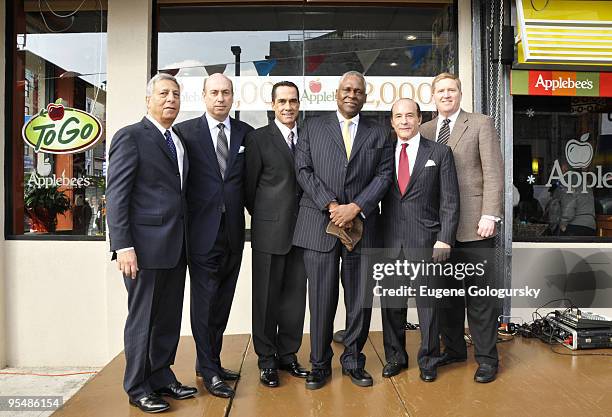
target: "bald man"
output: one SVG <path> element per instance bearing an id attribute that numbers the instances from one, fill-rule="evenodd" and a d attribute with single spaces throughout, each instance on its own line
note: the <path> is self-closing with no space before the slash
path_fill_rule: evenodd
<path id="1" fill-rule="evenodd" d="M 243 180 L 244 166 L 244 138 L 253 128 L 247 124 L 229 117 L 233 99 L 233 86 L 231 80 L 222 74 L 214 74 L 204 80 L 203 95 L 206 111 L 202 116 L 178 124 L 176 128 L 183 136 L 194 165 L 188 179 L 190 191 L 187 197 L 189 218 L 188 223 L 189 265 L 191 288 L 191 324 L 197 352 L 196 375 L 203 378 L 204 385 L 211 394 L 226 398 L 233 397 L 235 391 L 223 381 L 239 379 L 239 373 L 223 368 L 220 362 L 223 334 L 226 327 L 234 294 L 243 252 L 245 223 L 244 216 Z"/>
<path id="2" fill-rule="evenodd" d="M 410 99 L 399 99 L 393 106 L 391 112 L 391 125 L 396 135 L 394 181 L 382 201 L 383 241 L 388 254 L 395 260 L 442 262 L 448 259 L 451 247 L 454 243 L 459 220 L 459 193 L 457 176 L 452 151 L 448 146 L 428 140 L 420 135 L 421 113 L 418 104 Z M 438 364 L 441 358 L 438 323 L 439 312 L 437 303 L 420 295 L 419 285 L 435 287 L 435 279 L 425 279 L 417 278 L 414 282 L 421 335 L 421 345 L 417 358 L 421 380 L 432 383 L 436 378 Z M 405 330 L 407 297 L 381 297 L 382 309 L 383 335 L 386 364 L 383 370 L 383 377 L 392 377 L 408 366 L 408 355 L 406 351 Z"/>

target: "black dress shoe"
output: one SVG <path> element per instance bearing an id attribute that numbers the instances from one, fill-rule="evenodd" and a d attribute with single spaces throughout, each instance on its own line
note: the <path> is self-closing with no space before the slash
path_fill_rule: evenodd
<path id="1" fill-rule="evenodd" d="M 183 385 L 177 381 L 155 391 L 157 395 L 165 395 L 170 397 L 176 400 L 180 400 L 192 397 L 198 392 L 196 388 Z"/>
<path id="2" fill-rule="evenodd" d="M 221 379 L 228 381 L 238 380 L 240 377 L 240 373 L 235 371 L 230 370 L 222 367 L 220 375 Z"/>
<path id="3" fill-rule="evenodd" d="M 373 385 L 373 380 L 371 376 L 364 368 L 348 369 L 343 368 L 342 371 L 343 375 L 350 375 L 352 382 L 356 385 L 363 387 L 368 387 Z"/>
<path id="4" fill-rule="evenodd" d="M 408 368 L 408 365 L 390 362 L 384 366 L 382 373 L 382 377 L 389 378 L 399 374 L 400 373 L 402 369 L 404 369 Z"/>
<path id="5" fill-rule="evenodd" d="M 260 381 L 264 386 L 271 387 L 279 387 L 279 379 L 277 370 L 272 368 L 265 368 L 260 370 Z"/>
<path id="6" fill-rule="evenodd" d="M 129 399 L 129 403 L 133 406 L 138 407 L 142 411 L 148 413 L 155 413 L 162 412 L 166 410 L 170 407 L 169 403 L 167 402 L 158 395 L 154 393 L 148 395 L 137 400 Z"/>
<path id="7" fill-rule="evenodd" d="M 420 378 L 425 382 L 434 382 L 437 377 L 437 370 L 435 369 L 425 370 L 427 369 L 420 369 Z"/>
<path id="8" fill-rule="evenodd" d="M 289 372 L 292 376 L 301 378 L 305 378 L 309 376 L 309 371 L 308 371 L 301 366 L 297 361 L 284 365 L 280 365 L 280 369 Z"/>
<path id="9" fill-rule="evenodd" d="M 327 369 L 313 369 L 309 374 L 306 380 L 305 385 L 306 389 L 315 390 L 321 388 L 326 384 L 328 379 L 331 375 L 331 370 Z"/>
<path id="10" fill-rule="evenodd" d="M 487 383 L 491 382 L 495 380 L 498 368 L 493 365 L 484 363 L 480 364 L 474 376 L 474 381 L 481 383 Z"/>
<path id="11" fill-rule="evenodd" d="M 337 331 L 333 335 L 333 341 L 336 343 L 342 344 L 344 340 L 346 334 L 346 330 L 345 329 Z"/>
<path id="12" fill-rule="evenodd" d="M 462 357 L 452 356 L 445 352 L 441 355 L 440 360 L 438 363 L 438 366 L 444 366 L 452 363 L 459 362 L 464 362 L 468 359 L 466 357 Z"/>
<path id="13" fill-rule="evenodd" d="M 223 398 L 232 398 L 235 394 L 234 390 L 223 381 L 219 376 L 215 375 L 210 381 L 204 380 L 204 385 L 208 391 L 210 393 L 215 396 Z"/>

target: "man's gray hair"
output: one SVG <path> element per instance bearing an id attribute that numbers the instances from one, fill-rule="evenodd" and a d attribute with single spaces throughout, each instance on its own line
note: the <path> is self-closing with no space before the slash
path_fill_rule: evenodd
<path id="1" fill-rule="evenodd" d="M 357 71 L 352 70 L 344 73 L 341 78 L 339 82 L 339 84 L 340 84 L 345 81 L 346 78 L 351 77 L 356 77 L 360 79 L 363 83 L 364 87 L 366 84 L 365 78 L 362 73 Z"/>
<path id="2" fill-rule="evenodd" d="M 175 77 L 169 74 L 165 73 L 158 73 L 149 80 L 146 87 L 146 97 L 152 97 L 155 85 L 158 81 L 167 80 L 174 82 L 178 87 L 180 93 L 181 85 Z"/>

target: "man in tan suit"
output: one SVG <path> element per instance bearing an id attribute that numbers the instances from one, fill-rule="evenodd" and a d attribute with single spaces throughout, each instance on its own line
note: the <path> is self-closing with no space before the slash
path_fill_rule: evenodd
<path id="1" fill-rule="evenodd" d="M 494 239 L 497 232 L 496 224 L 502 216 L 503 186 L 504 171 L 499 138 L 491 118 L 481 114 L 464 112 L 460 107 L 461 97 L 461 83 L 457 75 L 442 73 L 435 77 L 432 83 L 432 92 L 439 116 L 421 126 L 421 135 L 448 145 L 453 151 L 459 184 L 460 204 L 460 218 L 456 238 L 457 262 L 480 262 L 487 259 L 486 276 L 456 282 L 466 288 L 475 284 L 481 288 L 495 285 L 493 250 L 495 246 Z M 450 300 L 451 306 L 442 310 L 440 327 L 443 341 L 446 348 L 439 366 L 466 360 L 467 352 L 464 337 L 464 308 L 467 307 L 468 322 L 475 349 L 475 358 L 479 365 L 474 377 L 475 381 L 483 383 L 494 381 L 497 372 L 498 356 L 496 347 L 497 333 L 497 319 L 500 313 L 499 301 L 493 298 L 466 295 L 465 300 L 456 297 Z"/>

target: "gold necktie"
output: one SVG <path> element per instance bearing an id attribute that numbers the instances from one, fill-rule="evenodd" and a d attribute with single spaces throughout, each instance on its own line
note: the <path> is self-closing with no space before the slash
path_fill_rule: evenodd
<path id="1" fill-rule="evenodd" d="M 345 147 L 347 158 L 348 159 L 350 159 L 350 156 L 352 148 L 352 144 L 351 139 L 350 130 L 349 128 L 351 123 L 352 123 L 350 119 L 345 119 L 342 131 L 343 139 Z"/>

